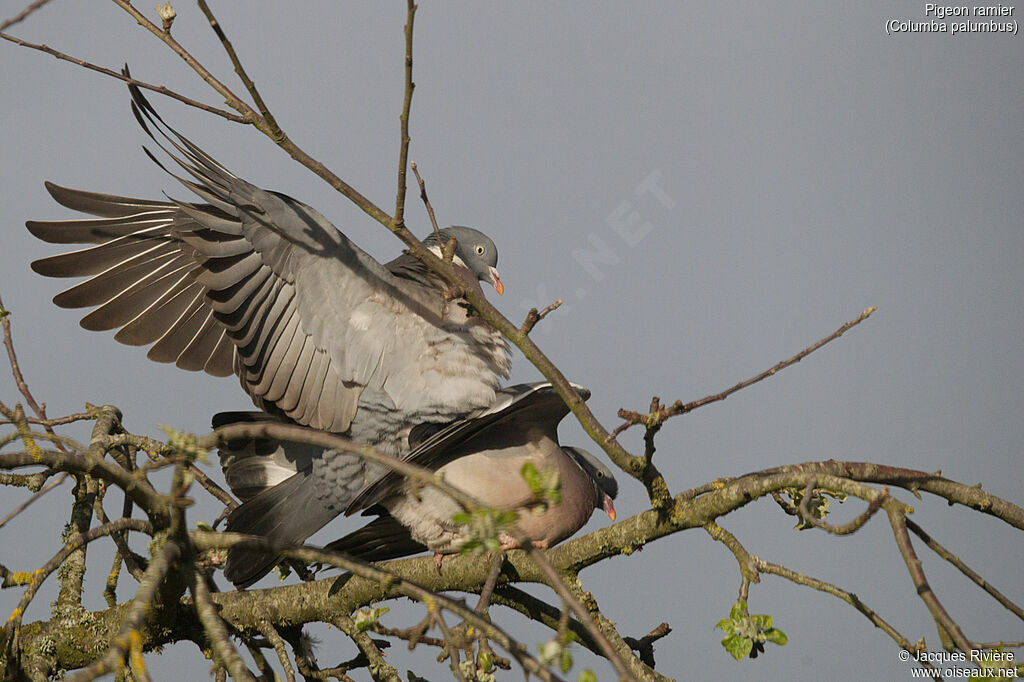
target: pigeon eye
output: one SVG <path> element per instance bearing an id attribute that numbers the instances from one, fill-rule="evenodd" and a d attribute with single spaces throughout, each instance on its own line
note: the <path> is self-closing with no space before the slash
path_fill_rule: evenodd
<path id="1" fill-rule="evenodd" d="M 481 245 L 477 245 L 475 248 L 476 253 L 479 255 L 483 255 L 485 252 L 485 247 Z"/>

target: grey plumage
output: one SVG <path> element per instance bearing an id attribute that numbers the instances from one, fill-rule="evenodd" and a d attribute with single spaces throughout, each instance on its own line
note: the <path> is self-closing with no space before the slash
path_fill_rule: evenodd
<path id="1" fill-rule="evenodd" d="M 143 200 L 70 189 L 47 183 L 48 192 L 62 205 L 99 218 L 26 223 L 32 234 L 49 243 L 93 246 L 33 262 L 33 270 L 50 277 L 89 277 L 53 299 L 64 308 L 96 308 L 81 320 L 87 330 L 117 330 L 115 340 L 132 345 L 150 345 L 149 358 L 217 376 L 236 375 L 256 406 L 282 420 L 334 432 L 399 456 L 408 452 L 410 431 L 423 425 L 443 424 L 493 404 L 500 378 L 509 375 L 509 348 L 502 336 L 470 312 L 465 300 L 444 300 L 445 282 L 412 256 L 402 255 L 384 266 L 362 251 L 316 210 L 285 195 L 261 189 L 236 176 L 164 122 L 137 88 L 131 87 L 133 112 L 146 133 L 186 174 L 173 176 L 201 202 Z M 233 515 L 230 530 L 266 533 L 283 542 L 301 541 L 335 515 L 323 503 L 325 484 L 320 473 L 335 474 L 342 468 L 321 466 L 314 457 L 307 466 L 316 485 L 299 485 L 301 480 L 279 479 L 280 490 L 252 495 L 262 500 Z M 442 238 L 456 237 L 455 261 L 469 286 L 485 280 L 502 291 L 493 241 L 470 227 L 442 229 Z M 348 483 L 359 489 L 380 473 L 357 462 Z M 290 504 L 310 512 L 294 519 L 258 516 L 258 510 L 284 509 Z M 436 252 L 441 249 L 432 236 L 426 241 Z"/>
<path id="2" fill-rule="evenodd" d="M 376 517 L 368 524 L 327 545 L 325 549 L 347 553 L 367 561 L 384 561 L 429 551 L 427 546 L 413 539 L 410 529 L 395 519 L 385 507 L 377 505 L 365 511 L 364 515 Z M 609 469 L 589 452 L 578 447 L 562 446 L 563 452 L 574 460 L 590 478 L 593 484 L 593 508 L 605 510 L 613 520 L 615 514 L 612 502 L 618 495 L 617 482 Z M 559 515 L 562 511 L 555 507 L 546 519 L 538 519 L 539 523 L 528 525 L 525 531 L 533 539 L 539 539 L 534 528 L 548 524 L 551 515 Z M 559 528 L 560 541 L 569 537 L 582 527 L 582 522 L 577 528 L 575 520 Z M 435 518 L 434 522 L 439 525 L 448 519 Z M 561 519 L 571 520 L 570 516 L 562 514 Z"/>
<path id="3" fill-rule="evenodd" d="M 613 518 L 617 486 L 611 472 L 584 449 L 559 446 L 556 427 L 569 410 L 548 383 L 516 385 L 499 391 L 493 406 L 428 433 L 421 431 L 422 439 L 404 459 L 440 473 L 448 483 L 469 493 L 486 505 L 506 509 L 524 508 L 535 500 L 521 474 L 522 465 L 529 460 L 540 470 L 558 470 L 564 500 L 542 514 L 522 513 L 518 525 L 532 541 L 548 547 L 572 535 L 586 523 L 595 508 L 604 508 Z M 254 473 L 265 467 L 268 485 L 288 467 L 297 473 L 287 482 L 288 495 L 296 495 L 295 504 L 285 503 L 277 493 L 284 483 L 252 498 L 228 518 L 233 526 L 242 514 L 261 519 L 261 533 L 276 541 L 301 541 L 294 532 L 298 523 L 311 533 L 321 527 L 319 511 L 307 506 L 317 494 L 323 509 L 333 514 L 363 512 L 379 518 L 328 546 L 368 560 L 385 560 L 429 549 L 443 554 L 457 551 L 466 538 L 451 520 L 459 505 L 431 487 L 412 491 L 400 475 L 381 469 L 377 477 L 358 478 L 364 483 L 357 491 L 351 469 L 359 457 L 328 450 L 306 464 L 295 444 L 281 443 L 276 449 L 237 443 L 234 448 L 221 448 L 221 463 L 230 484 L 252 485 L 255 476 L 239 477 L 235 471 L 241 466 Z M 267 556 L 256 562 L 250 555 L 236 559 L 232 552 L 225 575 L 238 585 L 249 585 L 271 569 L 278 559 Z M 308 521 L 296 521 L 294 508 L 303 508 Z M 272 521 L 278 515 L 288 516 L 288 520 Z M 579 392 L 586 398 L 590 393 L 580 387 Z M 325 470 L 319 475 L 312 475 L 319 467 Z"/>
<path id="4" fill-rule="evenodd" d="M 442 300 L 443 282 L 414 258 L 404 254 L 384 267 L 362 251 L 315 210 L 285 195 L 265 191 L 232 174 L 188 140 L 165 125 L 139 91 L 133 88 L 133 108 L 140 123 L 158 145 L 157 131 L 177 152 L 167 154 L 193 178 L 175 177 L 207 203 L 149 201 L 66 189 L 47 182 L 47 190 L 64 206 L 98 215 L 100 219 L 26 223 L 33 235 L 53 243 L 88 243 L 96 246 L 36 261 L 32 267 L 41 274 L 57 277 L 92 277 L 55 297 L 61 307 L 98 307 L 81 321 L 90 330 L 120 329 L 114 337 L 125 344 L 152 345 L 148 357 L 220 376 L 236 373 L 257 407 L 295 422 L 338 433 L 359 433 L 358 439 L 394 453 L 405 449 L 406 427 L 422 422 L 443 422 L 491 404 L 500 377 L 508 375 L 509 358 L 506 340 L 482 321 L 467 314 L 465 302 Z M 456 256 L 473 282 L 482 278 L 500 287 L 495 267 L 497 255 L 492 241 L 472 228 L 454 227 L 442 232 L 458 240 Z"/>

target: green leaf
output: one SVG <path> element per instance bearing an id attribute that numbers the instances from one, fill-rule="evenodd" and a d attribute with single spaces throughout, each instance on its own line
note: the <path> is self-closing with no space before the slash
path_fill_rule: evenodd
<path id="1" fill-rule="evenodd" d="M 747 603 L 743 600 L 739 600 L 732 605 L 729 618 L 721 620 L 714 626 L 730 635 L 722 640 L 722 644 L 736 660 L 751 654 L 755 649 L 759 652 L 763 652 L 763 643 L 769 641 L 781 646 L 787 643 L 787 636 L 780 630 L 773 627 L 773 618 L 767 614 L 750 615 L 747 610 Z"/>
<path id="2" fill-rule="evenodd" d="M 597 677 L 595 673 L 588 669 L 584 669 L 586 670 L 581 671 L 578 678 L 578 682 L 597 682 Z"/>
<path id="3" fill-rule="evenodd" d="M 505 511 L 497 514 L 496 519 L 496 523 L 499 527 L 506 526 L 510 526 L 518 520 L 518 514 L 514 511 Z"/>
<path id="4" fill-rule="evenodd" d="M 573 658 L 568 650 L 563 648 L 560 659 L 560 668 L 562 673 L 565 674 L 571 670 L 573 662 Z"/>
<path id="5" fill-rule="evenodd" d="M 723 639 L 721 643 L 732 656 L 738 661 L 748 656 L 753 648 L 753 643 L 751 639 L 734 634 Z"/>
<path id="6" fill-rule="evenodd" d="M 541 502 L 543 506 L 560 504 L 562 499 L 559 473 L 554 470 L 540 472 L 532 462 L 525 462 L 521 469 L 521 474 L 528 485 L 534 497 Z"/>
<path id="7" fill-rule="evenodd" d="M 724 631 L 728 634 L 731 634 L 735 632 L 736 626 L 735 622 L 729 619 L 722 619 L 716 624 L 715 628 L 720 629 Z"/>
<path id="8" fill-rule="evenodd" d="M 525 462 L 521 469 L 521 475 L 534 492 L 540 487 L 540 473 L 532 462 Z"/>
<path id="9" fill-rule="evenodd" d="M 389 607 L 384 606 L 374 609 L 364 609 L 357 611 L 353 614 L 353 621 L 359 632 L 364 632 L 377 623 L 379 618 L 390 610 Z"/>
<path id="10" fill-rule="evenodd" d="M 500 536 L 518 519 L 518 514 L 514 511 L 501 511 L 491 508 L 483 508 L 454 514 L 452 518 L 454 523 L 463 527 L 459 530 L 467 537 L 460 549 L 462 554 L 480 554 L 487 550 L 498 550 L 501 546 Z"/>

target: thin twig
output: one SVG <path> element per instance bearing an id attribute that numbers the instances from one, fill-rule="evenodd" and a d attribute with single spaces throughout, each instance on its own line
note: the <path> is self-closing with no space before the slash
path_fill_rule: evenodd
<path id="1" fill-rule="evenodd" d="M 405 43 L 405 91 L 402 112 L 400 116 L 400 145 L 394 222 L 398 224 L 404 224 L 404 210 L 406 197 L 408 157 L 408 151 L 410 142 L 409 127 L 409 121 L 412 97 L 415 87 L 412 77 L 413 73 L 413 25 L 417 6 L 413 0 L 407 0 L 407 20 L 404 27 Z"/>
<path id="2" fill-rule="evenodd" d="M 1024 610 L 1004 595 L 981 576 L 970 568 L 958 557 L 936 541 L 918 525 L 910 519 L 905 519 L 906 527 L 919 537 L 934 551 L 941 557 L 952 564 L 967 577 L 984 590 L 1006 608 L 1019 618 L 1024 621 Z"/>
<path id="3" fill-rule="evenodd" d="M 24 20 L 31 14 L 49 2 L 49 0 L 35 0 L 19 14 L 11 18 L 0 23 L 0 31 L 3 31 L 12 26 Z"/>
<path id="4" fill-rule="evenodd" d="M 13 343 L 10 320 L 10 313 L 4 308 L 2 300 L 0 300 L 0 323 L 3 329 L 3 342 L 7 352 L 13 376 L 17 387 L 31 409 L 42 419 L 46 419 L 44 411 L 36 401 L 30 391 L 20 369 Z"/>
<path id="5" fill-rule="evenodd" d="M 567 604 L 576 612 L 572 602 L 586 603 L 586 621 L 593 623 L 593 627 L 587 626 L 588 632 L 592 634 L 594 629 L 599 631 L 606 644 L 602 644 L 600 653 L 612 663 L 620 680 L 642 680 L 646 682 L 671 682 L 668 678 L 651 669 L 632 654 L 632 650 L 618 632 L 614 625 L 600 610 L 596 600 L 592 594 L 584 590 L 577 575 L 568 584 L 574 599 Z M 606 646 L 616 653 L 612 656 L 608 656 Z"/>
<path id="6" fill-rule="evenodd" d="M 865 511 L 846 524 L 836 526 L 816 517 L 808 508 L 817 483 L 813 478 L 804 489 L 797 511 L 800 518 L 816 527 L 838 536 L 852 534 L 861 528 L 881 507 L 890 495 L 889 490 L 886 486 L 879 495 L 870 500 Z"/>
<path id="7" fill-rule="evenodd" d="M 467 682 L 465 675 L 461 668 L 460 661 L 459 648 L 444 620 L 443 616 L 440 611 L 435 609 L 430 611 L 430 615 L 432 619 L 438 626 L 442 633 L 445 644 L 445 650 L 449 659 L 449 666 L 458 682 Z"/>
<path id="8" fill-rule="evenodd" d="M 49 418 L 43 419 L 32 417 L 26 417 L 25 421 L 30 424 L 42 426 L 52 426 L 65 425 L 81 421 L 87 421 L 95 418 L 95 411 L 88 411 L 90 412 L 77 413 L 57 418 Z M 8 420 L 0 420 L 0 425 L 8 425 L 14 423 Z"/>
<path id="9" fill-rule="evenodd" d="M 783 566 L 766 561 L 758 557 L 754 557 L 758 569 L 761 573 L 775 575 L 791 581 L 834 596 L 848 603 L 860 612 L 898 644 L 902 649 L 913 655 L 917 653 L 918 649 L 916 645 L 899 632 L 872 609 L 862 602 L 856 594 L 842 589 L 833 584 L 791 570 Z M 921 666 L 931 669 L 935 669 L 928 661 L 922 661 Z"/>
<path id="10" fill-rule="evenodd" d="M 557 632 L 561 615 L 561 610 L 526 592 L 510 585 L 504 584 L 497 587 L 491 597 L 491 603 L 508 607 L 533 620 Z M 602 651 L 586 629 L 574 619 L 569 622 L 569 628 L 578 642 L 583 646 L 595 654 L 601 655 Z"/>
<path id="11" fill-rule="evenodd" d="M 6 516 L 0 519 L 0 529 L 10 521 L 26 510 L 30 505 L 61 484 L 68 478 L 68 472 L 61 472 L 58 476 L 32 495 Z"/>
<path id="12" fill-rule="evenodd" d="M 502 568 L 506 557 L 502 551 L 494 552 L 489 573 L 480 592 L 480 598 L 474 610 L 480 615 L 486 617 L 491 597 L 501 573 Z"/>
<path id="13" fill-rule="evenodd" d="M 424 204 L 431 222 L 437 242 L 439 248 L 443 249 L 445 260 L 451 262 L 451 256 L 448 252 L 447 246 L 442 240 L 439 230 L 434 210 L 428 198 L 425 186 L 425 182 L 419 173 L 417 164 L 411 161 L 410 166 L 414 173 L 420 189 L 420 197 Z"/>
<path id="14" fill-rule="evenodd" d="M 738 564 L 741 575 L 745 583 L 759 583 L 760 580 L 755 559 L 732 533 L 713 522 L 704 523 L 704 529 L 712 538 L 726 546 L 733 554 Z"/>
<path id="15" fill-rule="evenodd" d="M 229 88 L 216 78 L 170 35 L 145 17 L 127 0 L 112 0 L 131 15 L 140 24 L 163 42 L 195 71 L 197 75 L 221 95 L 229 106 L 241 114 L 243 122 L 252 124 L 297 161 L 318 175 L 374 219 L 400 236 L 408 243 L 420 243 L 402 227 L 393 225 L 391 217 L 358 191 L 296 145 L 279 126 L 273 125 L 250 106 L 234 94 Z"/>
<path id="16" fill-rule="evenodd" d="M 228 55 L 237 74 L 249 93 L 264 119 L 271 128 L 281 132 L 276 121 L 266 105 L 254 83 L 245 70 L 232 44 L 226 35 L 221 25 L 214 16 L 205 0 L 198 0 L 198 6 L 204 14 Z"/>
<path id="17" fill-rule="evenodd" d="M 559 299 L 538 312 L 537 308 L 530 309 L 520 328 L 521 333 L 528 334 L 531 332 L 538 322 L 545 318 L 549 313 L 555 310 L 562 305 L 563 299 Z"/>
<path id="18" fill-rule="evenodd" d="M 145 559 L 136 553 L 127 545 L 127 533 L 118 532 L 111 535 L 117 548 L 117 555 L 115 559 L 115 568 L 119 569 L 120 563 L 123 560 L 133 578 L 140 582 L 145 571 Z M 94 502 L 94 512 L 98 521 L 102 525 L 111 522 L 106 514 L 102 504 L 107 488 L 104 484 L 100 490 Z M 129 509 L 122 514 L 122 518 L 130 518 L 131 501 L 125 497 L 125 506 Z M 108 581 L 108 587 L 112 593 L 116 582 L 112 584 Z"/>
<path id="19" fill-rule="evenodd" d="M 610 438 L 614 438 L 627 429 L 636 424 L 645 424 L 649 426 L 656 422 L 662 422 L 669 418 L 687 413 L 711 403 L 724 400 L 734 393 L 761 381 L 798 362 L 810 354 L 843 335 L 847 331 L 867 319 L 877 308 L 873 306 L 863 311 L 858 317 L 847 322 L 830 335 L 807 347 L 792 357 L 777 364 L 752 378 L 742 381 L 723 391 L 686 404 L 677 401 L 671 405 L 646 414 L 622 409 L 618 410 L 618 416 L 626 421 L 613 431 Z"/>
<path id="20" fill-rule="evenodd" d="M 236 123 L 247 123 L 245 118 L 236 114 L 197 101 L 180 94 L 164 86 L 155 85 L 126 76 L 120 73 L 61 52 L 42 44 L 37 44 L 17 38 L 5 33 L 0 33 L 0 37 L 21 46 L 40 51 L 49 54 L 57 59 L 70 62 L 82 67 L 145 89 L 173 98 L 185 104 L 221 117 Z"/>
<path id="21" fill-rule="evenodd" d="M 252 111 L 250 107 L 246 104 L 224 84 L 216 78 L 186 50 L 177 41 L 170 33 L 152 22 L 127 0 L 112 0 L 133 17 L 142 26 L 159 38 L 193 69 L 199 76 L 225 98 L 227 104 L 243 114 L 243 122 L 250 122 L 246 116 L 246 110 Z M 253 111 L 252 115 L 259 115 Z"/>
<path id="22" fill-rule="evenodd" d="M 14 346 L 10 320 L 10 313 L 4 308 L 2 300 L 0 300 L 0 323 L 3 329 L 4 344 L 7 352 L 11 368 L 17 387 L 29 406 L 43 424 L 48 434 L 55 435 L 52 426 L 47 423 L 47 416 L 45 412 L 45 404 L 38 404 L 31 393 L 20 369 Z M 54 441 L 59 450 L 66 451 L 65 446 L 58 441 Z M 25 415 L 21 415 L 23 422 Z M 23 11 L 24 16 L 28 14 Z M 28 9 L 25 11 L 30 13 Z"/>

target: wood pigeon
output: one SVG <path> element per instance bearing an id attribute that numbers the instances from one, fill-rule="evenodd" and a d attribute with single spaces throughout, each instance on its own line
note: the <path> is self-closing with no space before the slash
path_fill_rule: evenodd
<path id="1" fill-rule="evenodd" d="M 134 114 L 146 132 L 190 177 L 174 176 L 206 203 L 142 200 L 68 189 L 47 182 L 47 189 L 60 204 L 100 218 L 26 223 L 32 234 L 51 243 L 95 244 L 88 248 L 35 261 L 32 269 L 49 277 L 90 277 L 53 298 L 57 305 L 68 308 L 97 307 L 80 321 L 89 330 L 118 330 L 114 339 L 129 345 L 151 345 L 148 358 L 219 376 L 236 374 L 257 407 L 284 420 L 344 435 L 392 454 L 406 454 L 411 427 L 431 423 L 442 424 L 493 404 L 500 378 L 509 376 L 510 360 L 507 340 L 468 309 L 465 299 L 444 300 L 445 282 L 410 254 L 402 255 L 383 266 L 354 244 L 313 208 L 282 194 L 263 190 L 234 175 L 163 121 L 137 88 L 131 87 Z M 481 232 L 465 226 L 441 229 L 442 238 L 457 238 L 454 262 L 471 287 L 487 281 L 502 293 L 495 244 Z M 423 242 L 440 254 L 435 236 Z M 163 145 L 154 130 L 178 152 Z"/>
<path id="2" fill-rule="evenodd" d="M 603 509 L 613 521 L 617 484 L 610 470 L 583 449 L 558 445 L 557 426 L 569 410 L 548 382 L 513 386 L 499 391 L 493 406 L 440 427 L 428 423 L 412 430 L 413 448 L 403 459 L 438 472 L 448 484 L 468 492 L 485 505 L 502 510 L 521 510 L 517 527 L 535 544 L 547 548 L 569 537 L 586 524 L 595 509 Z M 380 561 L 432 549 L 436 555 L 458 552 L 468 537 L 468 529 L 451 521 L 462 507 L 436 488 L 411 485 L 399 474 L 385 469 L 378 478 L 355 489 L 350 471 L 360 457 L 303 444 L 240 439 L 220 448 L 221 463 L 228 485 L 244 502 L 228 516 L 228 529 L 261 535 L 281 543 L 300 543 L 338 514 L 377 515 L 368 525 L 328 545 L 329 549 L 346 552 L 369 561 Z M 232 550 L 224 574 L 237 586 L 248 586 L 266 574 L 280 559 L 255 552 Z M 557 472 L 562 501 L 540 512 L 527 509 L 538 502 L 521 472 L 528 461 L 540 472 Z M 274 418 L 260 413 L 221 413 L 215 417 L 214 426 Z M 500 537 L 506 550 L 517 546 L 508 535 Z M 585 399 L 590 391 L 576 387 Z"/>

